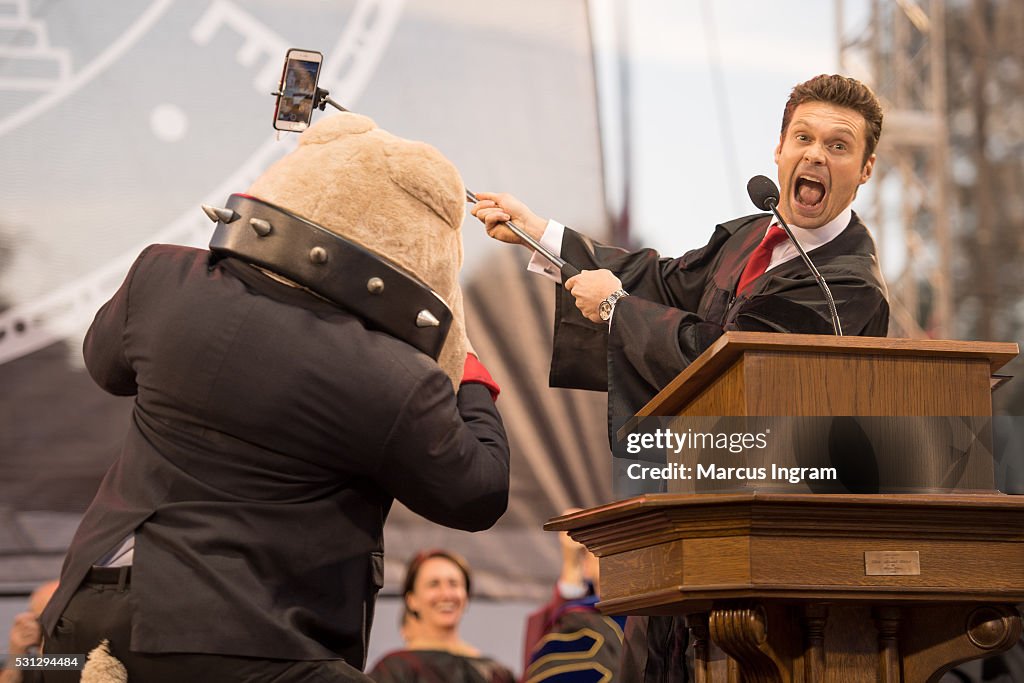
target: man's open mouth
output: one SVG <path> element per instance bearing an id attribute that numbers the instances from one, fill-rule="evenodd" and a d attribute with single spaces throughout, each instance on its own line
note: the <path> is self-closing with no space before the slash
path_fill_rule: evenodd
<path id="1" fill-rule="evenodd" d="M 794 187 L 794 196 L 797 202 L 808 207 L 815 207 L 819 205 L 825 197 L 826 191 L 825 185 L 821 181 L 805 176 L 798 177 Z"/>

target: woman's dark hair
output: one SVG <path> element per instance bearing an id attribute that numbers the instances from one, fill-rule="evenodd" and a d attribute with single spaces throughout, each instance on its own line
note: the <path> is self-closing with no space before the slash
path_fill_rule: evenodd
<path id="1" fill-rule="evenodd" d="M 467 595 L 471 593 L 471 573 L 466 560 L 456 553 L 442 549 L 423 550 L 416 554 L 408 563 L 403 584 L 403 597 L 413 592 L 419 571 L 425 561 L 440 557 L 448 560 L 457 566 L 463 575 L 465 580 Z"/>

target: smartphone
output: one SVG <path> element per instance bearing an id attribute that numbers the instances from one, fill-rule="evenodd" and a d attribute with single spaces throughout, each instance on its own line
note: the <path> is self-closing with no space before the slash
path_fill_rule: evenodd
<path id="1" fill-rule="evenodd" d="M 281 80 L 278 90 L 274 124 L 275 129 L 286 131 L 303 131 L 310 125 L 318 83 L 319 74 L 323 59 L 322 53 L 308 50 L 290 49 L 287 53 Z"/>

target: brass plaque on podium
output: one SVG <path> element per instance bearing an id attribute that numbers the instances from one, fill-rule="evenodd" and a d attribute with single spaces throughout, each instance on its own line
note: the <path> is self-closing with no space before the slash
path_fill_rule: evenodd
<path id="1" fill-rule="evenodd" d="M 919 551 L 865 551 L 865 574 L 869 576 L 914 576 L 921 575 Z"/>

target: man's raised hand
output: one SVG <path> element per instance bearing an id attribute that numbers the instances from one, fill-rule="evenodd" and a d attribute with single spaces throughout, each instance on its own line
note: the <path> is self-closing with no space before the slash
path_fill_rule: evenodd
<path id="1" fill-rule="evenodd" d="M 526 245 L 520 237 L 502 224 L 507 221 L 511 221 L 536 240 L 540 240 L 547 225 L 547 221 L 533 213 L 525 204 L 512 195 L 505 193 L 496 193 L 480 192 L 475 194 L 479 201 L 470 208 L 470 212 L 483 223 L 488 235 L 493 238 L 508 243 Z"/>

